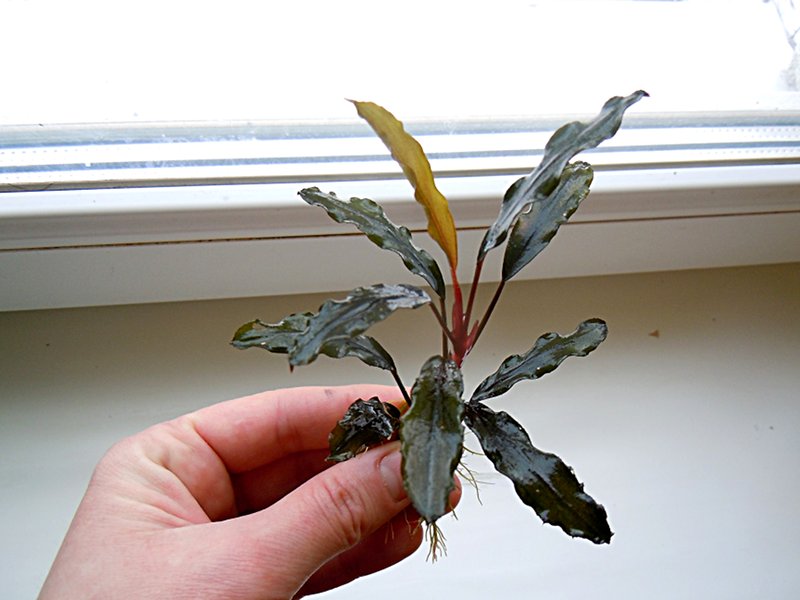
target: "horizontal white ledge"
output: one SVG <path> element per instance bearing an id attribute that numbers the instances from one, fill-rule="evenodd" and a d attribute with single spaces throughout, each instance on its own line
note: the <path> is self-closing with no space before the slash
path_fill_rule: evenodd
<path id="1" fill-rule="evenodd" d="M 341 290 L 379 282 L 422 282 L 406 272 L 396 255 L 378 250 L 362 236 L 336 236 L 304 239 L 276 238 L 263 240 L 32 250 L 0 253 L 0 310 L 19 310 L 242 297 Z M 545 252 L 519 274 L 519 279 L 549 278 L 780 263 L 800 261 L 800 213 L 792 213 L 663 219 L 642 221 L 578 223 L 565 226 Z M 461 231 L 461 278 L 467 279 L 482 231 Z M 490 253 L 484 272 L 486 281 L 497 280 L 499 252 Z"/>
<path id="2" fill-rule="evenodd" d="M 0 311 L 272 295 L 340 290 L 383 281 L 414 281 L 394 255 L 377 249 L 351 226 L 334 223 L 321 208 L 307 206 L 297 195 L 300 183 L 284 183 L 45 191 L 0 194 Z M 589 198 L 541 256 L 518 276 L 522 278 L 547 278 L 793 262 L 800 260 L 800 169 L 793 163 L 770 164 L 599 168 Z M 483 231 L 496 217 L 501 196 L 518 175 L 442 177 L 436 181 L 449 200 L 459 229 L 461 278 L 466 281 Z M 416 231 L 415 241 L 441 256 L 425 233 L 424 214 L 404 179 L 333 181 L 319 186 L 342 197 L 371 197 L 382 203 L 391 219 Z M 492 252 L 484 281 L 496 279 L 501 251 Z"/>
<path id="3" fill-rule="evenodd" d="M 351 234 L 354 228 L 331 221 L 321 208 L 307 206 L 296 193 L 304 186 L 297 183 L 232 185 L 11 193 L 0 195 L 0 252 L 66 247 L 301 237 Z M 572 219 L 573 223 L 795 212 L 800 210 L 800 168 L 794 164 L 611 170 L 597 171 L 589 198 Z M 487 227 L 496 217 L 501 197 L 516 175 L 441 178 L 437 183 L 448 198 L 459 228 Z M 359 196 L 372 198 L 382 203 L 391 219 L 414 230 L 425 230 L 424 213 L 415 201 L 409 183 L 399 179 L 376 181 L 334 181 L 318 185 L 325 191 L 334 191 L 341 197 Z"/>

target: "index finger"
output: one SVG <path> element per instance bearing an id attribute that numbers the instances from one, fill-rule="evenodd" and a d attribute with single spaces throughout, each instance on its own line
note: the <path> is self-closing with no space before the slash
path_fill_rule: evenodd
<path id="1" fill-rule="evenodd" d="M 220 403 L 200 410 L 187 416 L 196 431 L 221 459 L 230 472 L 239 473 L 251 470 L 295 452 L 326 448 L 328 434 L 354 400 L 378 396 L 385 402 L 397 403 L 402 397 L 397 387 L 365 384 L 339 387 L 302 387 L 269 391 Z"/>

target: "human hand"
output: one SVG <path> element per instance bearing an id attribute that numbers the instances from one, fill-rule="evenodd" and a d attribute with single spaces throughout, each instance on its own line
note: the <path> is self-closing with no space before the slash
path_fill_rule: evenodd
<path id="1" fill-rule="evenodd" d="M 328 433 L 355 399 L 379 395 L 385 402 L 400 396 L 393 387 L 363 385 L 334 388 L 301 388 L 272 391 L 218 404 L 152 427 L 115 445 L 98 465 L 41 592 L 39 600 L 81 598 L 162 598 L 290 599 L 326 590 L 399 562 L 420 547 L 422 534 L 418 517 L 404 491 L 400 469 L 399 443 L 394 442 L 371 450 L 351 460 L 336 464 L 325 463 Z M 459 500 L 460 488 L 450 497 L 453 505 Z"/>

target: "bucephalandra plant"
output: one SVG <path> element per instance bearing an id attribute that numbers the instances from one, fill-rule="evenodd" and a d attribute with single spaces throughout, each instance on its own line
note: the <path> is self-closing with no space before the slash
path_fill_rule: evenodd
<path id="1" fill-rule="evenodd" d="M 330 435 L 330 461 L 345 461 L 370 447 L 400 436 L 404 483 L 412 504 L 428 527 L 434 558 L 441 538 L 436 521 L 449 510 L 448 502 L 463 449 L 465 425 L 472 431 L 495 468 L 513 482 L 517 495 L 545 522 L 559 527 L 568 535 L 608 544 L 612 536 L 605 509 L 586 493 L 570 467 L 558 457 L 535 448 L 523 427 L 505 412 L 492 410 L 485 402 L 506 392 L 519 381 L 536 379 L 554 370 L 567 357 L 588 355 L 607 337 L 607 325 L 600 319 L 585 320 L 570 334 L 545 333 L 525 353 L 510 356 L 465 399 L 461 367 L 480 337 L 506 283 L 541 252 L 588 194 L 594 171 L 587 162 L 569 162 L 579 152 L 595 147 L 615 134 L 627 109 L 647 94 L 640 90 L 628 96 L 610 98 L 592 121 L 567 123 L 555 132 L 546 145 L 541 163 L 529 174 L 514 182 L 503 197 L 496 220 L 487 230 L 479 248 L 469 292 L 466 296 L 456 274 L 458 251 L 456 228 L 446 199 L 436 187 L 428 159 L 419 144 L 390 112 L 372 102 L 353 102 L 359 115 L 368 122 L 401 166 L 427 216 L 429 236 L 441 247 L 448 261 L 452 299 L 448 299 L 443 270 L 429 253 L 415 245 L 409 230 L 391 222 L 376 202 L 362 198 L 342 199 L 313 187 L 298 192 L 308 204 L 320 206 L 337 222 L 353 224 L 375 244 L 400 256 L 408 270 L 425 280 L 431 291 L 405 284 L 379 284 L 357 288 L 344 299 L 325 301 L 316 313 L 294 313 L 274 325 L 255 320 L 238 329 L 231 344 L 240 349 L 256 347 L 287 355 L 291 367 L 309 364 L 321 354 L 334 358 L 355 357 L 368 365 L 390 372 L 407 404 L 402 410 L 377 398 L 355 400 Z M 363 334 L 399 308 L 416 308 L 429 305 L 442 331 L 442 353 L 426 360 L 410 391 L 403 385 L 392 357 L 376 339 Z M 474 318 L 476 291 L 487 254 L 505 242 L 501 281 L 480 318 Z"/>

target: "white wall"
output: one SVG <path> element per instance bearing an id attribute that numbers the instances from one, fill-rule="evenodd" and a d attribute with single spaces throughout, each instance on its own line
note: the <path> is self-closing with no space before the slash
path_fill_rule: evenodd
<path id="1" fill-rule="evenodd" d="M 423 551 L 400 566 L 325 596 L 351 600 L 408 597 L 610 599 L 743 598 L 796 598 L 800 590 L 800 518 L 796 507 L 800 490 L 800 264 L 791 265 L 526 282 L 511 285 L 481 344 L 465 365 L 469 389 L 509 354 L 522 352 L 544 331 L 570 332 L 581 319 L 600 315 L 610 323 L 609 340 L 589 358 L 570 360 L 542 380 L 520 384 L 491 405 L 510 412 L 528 428 L 535 445 L 563 456 L 586 484 L 586 490 L 606 506 L 615 535 L 610 546 L 596 547 L 541 524 L 531 510 L 519 503 L 509 485 L 478 458 L 471 463 L 490 484 L 482 486 L 482 507 L 468 490 L 455 519 L 442 520 L 450 554 L 435 565 L 425 564 Z M 11 313 L 0 315 L 0 597 L 12 599 L 34 597 L 56 551 L 95 462 L 113 441 L 157 422 L 210 403 L 271 387 L 384 379 L 383 374 L 350 361 L 323 360 L 290 374 L 282 358 L 256 351 L 238 352 L 226 344 L 238 324 L 257 316 L 271 321 L 301 309 L 315 309 L 324 297 L 292 297 Z M 397 314 L 374 332 L 394 353 L 409 384 L 422 361 L 437 350 L 437 337 L 421 342 L 413 323 L 433 325 L 428 312 Z"/>

